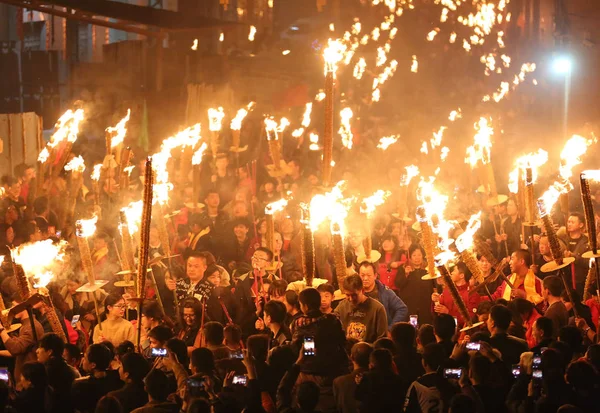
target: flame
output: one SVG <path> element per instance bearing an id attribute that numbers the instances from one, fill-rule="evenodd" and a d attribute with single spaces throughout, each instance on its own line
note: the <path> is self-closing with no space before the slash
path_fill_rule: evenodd
<path id="1" fill-rule="evenodd" d="M 33 287 L 34 288 L 45 288 L 54 277 L 54 275 L 51 271 L 47 271 L 45 272 L 40 274 L 34 277 L 37 281 L 34 282 Z"/>
<path id="2" fill-rule="evenodd" d="M 416 55 L 412 55 L 412 61 L 411 68 L 411 72 L 416 73 L 418 72 L 418 62 L 417 57 Z"/>
<path id="3" fill-rule="evenodd" d="M 311 121 L 311 117 L 312 109 L 313 104 L 310 102 L 306 104 L 306 108 L 304 113 L 303 115 L 303 119 L 301 125 L 306 128 L 310 125 Z"/>
<path id="4" fill-rule="evenodd" d="M 125 214 L 127 221 L 127 225 L 131 234 L 135 234 L 139 229 L 141 222 L 141 217 L 143 210 L 143 201 L 139 200 L 141 201 L 132 202 L 127 206 L 121 209 Z"/>
<path id="5" fill-rule="evenodd" d="M 596 138 L 587 139 L 578 135 L 573 135 L 566 143 L 560 155 L 561 160 L 561 164 L 559 168 L 559 173 L 562 178 L 566 180 L 570 179 L 572 176 L 572 169 L 574 167 L 582 162 L 580 158 L 586 153 L 587 149 L 591 144 L 596 142 Z"/>
<path id="6" fill-rule="evenodd" d="M 124 138 L 127 132 L 126 127 L 127 123 L 130 119 L 131 109 L 127 109 L 127 115 L 122 119 L 121 119 L 115 127 L 109 127 L 105 130 L 113 135 L 111 141 L 111 148 L 115 148 L 124 141 Z"/>
<path id="7" fill-rule="evenodd" d="M 538 168 L 544 165 L 548 159 L 548 153 L 542 149 L 538 149 L 538 151 L 519 157 L 515 162 L 516 167 L 509 174 L 509 182 L 508 186 L 511 193 L 518 193 L 518 184 L 519 172 L 521 171 L 524 177 L 525 168 L 532 168 L 533 183 L 537 180 Z"/>
<path id="8" fill-rule="evenodd" d="M 442 147 L 441 149 L 440 158 L 442 162 L 445 161 L 450 151 L 448 147 Z M 438 170 L 436 173 L 437 176 L 437 172 L 439 172 Z"/>
<path id="9" fill-rule="evenodd" d="M 384 150 L 384 151 L 388 149 L 388 147 L 395 143 L 399 140 L 399 136 L 397 135 L 394 135 L 386 137 L 382 137 L 379 141 L 377 148 Z"/>
<path id="10" fill-rule="evenodd" d="M 313 197 L 310 202 L 310 219 L 309 226 L 314 231 L 318 230 L 319 226 L 328 219 L 340 225 L 340 231 L 344 232 L 344 219 L 346 218 L 352 198 L 344 199 L 343 192 L 346 186 L 346 181 L 340 181 L 332 188 L 331 192 L 324 194 L 318 194 Z"/>
<path id="11" fill-rule="evenodd" d="M 417 198 L 422 204 L 425 214 L 425 221 L 429 221 L 432 228 L 438 235 L 440 239 L 438 243 L 440 250 L 447 250 L 453 241 L 449 237 L 450 230 L 453 226 L 451 222 L 444 219 L 445 212 L 448 202 L 448 196 L 442 194 L 435 188 L 434 184 L 435 178 L 430 176 L 428 180 L 421 179 L 418 186 L 417 193 Z"/>
<path id="12" fill-rule="evenodd" d="M 315 133 L 311 133 L 309 137 L 310 142 L 311 142 L 309 146 L 309 150 L 314 151 L 316 151 L 320 149 L 318 144 L 319 138 L 319 136 Z"/>
<path id="13" fill-rule="evenodd" d="M 368 218 L 371 218 L 375 211 L 378 206 L 382 205 L 391 194 L 391 191 L 377 190 L 374 194 L 369 197 L 363 199 L 360 208 L 361 213 L 366 214 Z"/>
<path id="14" fill-rule="evenodd" d="M 87 238 L 93 236 L 96 231 L 96 224 L 98 220 L 98 216 L 94 216 L 93 218 L 85 220 L 76 220 L 76 234 L 78 237 Z"/>
<path id="15" fill-rule="evenodd" d="M 288 202 L 288 200 L 282 198 L 278 201 L 273 202 L 266 205 L 265 210 L 265 214 L 272 215 L 277 212 L 283 211 L 286 206 L 287 206 Z"/>
<path id="16" fill-rule="evenodd" d="M 35 276 L 38 280 L 37 284 L 45 287 L 52 278 L 52 273 L 49 279 L 46 273 L 54 269 L 61 270 L 60 263 L 64 260 L 66 248 L 69 246 L 65 240 L 55 243 L 51 240 L 44 240 L 33 243 L 23 244 L 16 248 L 11 250 L 12 256 L 16 264 L 21 265 L 26 274 Z"/>
<path id="17" fill-rule="evenodd" d="M 453 251 L 447 250 L 446 250 L 435 256 L 435 265 L 438 266 L 446 265 L 449 262 L 454 260 L 456 255 Z"/>
<path id="18" fill-rule="evenodd" d="M 365 71 L 367 65 L 365 60 L 362 56 L 356 64 L 354 68 L 353 75 L 358 80 L 362 79 L 362 77 Z"/>
<path id="19" fill-rule="evenodd" d="M 491 137 L 494 132 L 493 128 L 488 124 L 491 120 L 481 117 L 479 121 L 474 125 L 477 132 L 474 137 L 474 145 L 467 148 L 467 157 L 465 158 L 465 162 L 471 165 L 472 169 L 476 166 L 478 162 L 485 164 L 489 163 L 491 159 L 490 156 L 491 146 L 492 148 Z"/>
<path id="20" fill-rule="evenodd" d="M 281 118 L 279 124 L 275 121 L 273 117 L 267 117 L 264 121 L 268 140 L 274 139 L 276 140 L 280 139 L 278 134 L 284 131 L 286 127 L 290 125 L 289 119 L 285 118 Z M 273 135 L 270 134 L 273 133 Z"/>
<path id="21" fill-rule="evenodd" d="M 73 143 L 77 140 L 77 136 L 79 132 L 79 127 L 84 118 L 84 109 L 77 109 L 74 113 L 70 108 L 59 118 L 55 126 L 56 131 L 51 137 L 48 146 L 51 148 L 55 148 L 58 144 L 66 139 L 69 142 Z"/>
<path id="22" fill-rule="evenodd" d="M 341 121 L 340 128 L 338 131 L 342 138 L 342 143 L 347 149 L 352 149 L 353 143 L 353 136 L 350 123 L 350 119 L 352 118 L 353 114 L 352 110 L 349 107 L 343 108 L 340 113 Z"/>
<path id="23" fill-rule="evenodd" d="M 433 149 L 441 145 L 442 140 L 444 131 L 448 128 L 445 126 L 441 126 L 438 132 L 433 132 L 433 137 L 430 141 L 431 148 Z"/>
<path id="24" fill-rule="evenodd" d="M 129 175 L 130 177 L 133 170 L 135 167 L 134 165 L 131 165 L 124 168 L 123 167 L 123 172 L 127 173 L 128 177 Z"/>
<path id="25" fill-rule="evenodd" d="M 223 42 L 224 40 L 224 34 L 222 31 L 219 36 L 219 42 Z"/>
<path id="26" fill-rule="evenodd" d="M 191 48 L 191 50 L 196 51 L 197 51 L 198 47 L 198 39 L 194 39 L 193 44 Z"/>
<path id="27" fill-rule="evenodd" d="M 413 178 L 419 175 L 420 172 L 418 167 L 414 165 L 410 165 L 406 167 L 405 168 L 406 172 L 402 177 L 400 185 L 403 186 L 408 186 Z"/>
<path id="28" fill-rule="evenodd" d="M 45 146 L 40 153 L 37 160 L 41 163 L 45 163 L 47 160 L 49 156 L 49 152 L 47 148 Z"/>
<path id="29" fill-rule="evenodd" d="M 243 119 L 247 116 L 248 112 L 248 110 L 244 108 L 240 108 L 242 109 L 239 109 L 236 115 L 231 121 L 230 125 L 230 129 L 233 130 L 239 131 L 241 128 L 242 123 Z"/>
<path id="30" fill-rule="evenodd" d="M 326 95 L 326 94 L 323 90 L 319 91 L 315 97 L 315 100 L 319 102 L 323 101 L 325 99 Z"/>
<path id="31" fill-rule="evenodd" d="M 206 150 L 208 146 L 206 142 L 203 142 L 199 149 L 193 154 L 192 161 L 192 165 L 200 165 L 202 160 L 203 155 Z"/>
<path id="32" fill-rule="evenodd" d="M 456 40 L 457 36 L 458 35 L 454 32 L 452 32 L 449 38 L 449 43 L 454 44 Z"/>
<path id="33" fill-rule="evenodd" d="M 333 40 L 328 38 L 328 45 L 325 49 L 323 54 L 325 63 L 325 73 L 330 72 L 335 74 L 337 70 L 337 66 L 339 62 L 343 60 L 345 52 L 347 51 L 347 47 L 344 45 L 340 39 Z"/>
<path id="34" fill-rule="evenodd" d="M 581 174 L 585 180 L 586 179 L 597 181 L 600 181 L 600 170 L 586 170 L 581 173 Z M 2 261 L 1 259 L 0 262 Z"/>
<path id="35" fill-rule="evenodd" d="M 481 226 L 481 211 L 476 214 L 472 215 L 469 220 L 466 228 L 464 233 L 457 237 L 456 242 L 456 246 L 459 252 L 461 252 L 472 247 L 475 234 Z"/>
<path id="36" fill-rule="evenodd" d="M 76 157 L 75 157 L 65 165 L 64 169 L 67 171 L 77 172 L 81 173 L 84 172 L 85 168 L 84 160 L 82 156 L 78 156 Z"/>
<path id="37" fill-rule="evenodd" d="M 248 38 L 249 41 L 252 42 L 255 40 L 255 36 L 257 31 L 256 27 L 252 25 L 250 28 Z"/>
<path id="38" fill-rule="evenodd" d="M 427 34 L 427 40 L 429 41 L 433 41 L 436 36 L 439 33 L 440 29 L 438 28 L 436 28 L 432 30 Z"/>
<path id="39" fill-rule="evenodd" d="M 94 165 L 92 174 L 91 175 L 91 179 L 98 182 L 100 179 L 102 166 L 104 166 L 101 164 L 96 164 L 98 165 Z"/>
<path id="40" fill-rule="evenodd" d="M 222 126 L 222 121 L 225 115 L 222 107 L 218 107 L 217 109 L 211 108 L 208 109 L 209 126 L 209 130 L 215 132 L 220 131 Z"/>
<path id="41" fill-rule="evenodd" d="M 456 110 L 454 110 L 450 112 L 448 119 L 453 122 L 457 119 L 463 118 L 462 117 L 461 107 Z"/>
<path id="42" fill-rule="evenodd" d="M 387 59 L 387 55 L 385 49 L 382 47 L 378 47 L 377 52 L 376 66 L 378 67 L 382 66 L 386 63 Z"/>
<path id="43" fill-rule="evenodd" d="M 329 29 L 331 32 L 335 31 L 335 27 L 334 23 L 330 23 L 329 25 Z"/>

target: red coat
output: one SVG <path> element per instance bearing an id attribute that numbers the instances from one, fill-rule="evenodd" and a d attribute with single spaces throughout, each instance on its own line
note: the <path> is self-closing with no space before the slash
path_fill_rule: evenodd
<path id="1" fill-rule="evenodd" d="M 481 300 L 479 294 L 469 294 L 469 289 L 468 284 L 461 286 L 457 286 L 459 293 L 465 304 L 470 315 L 475 314 L 474 310 L 476 310 Z M 440 304 L 441 304 L 448 308 L 450 315 L 457 318 L 459 327 L 460 326 L 464 325 L 464 320 L 453 300 L 449 289 L 445 288 L 440 297 Z"/>
<path id="2" fill-rule="evenodd" d="M 542 316 L 534 309 L 532 313 L 528 319 L 524 321 L 524 326 L 526 329 L 526 340 L 530 349 L 536 346 L 537 344 L 533 336 L 532 331 L 533 326 L 536 320 Z"/>
<path id="3" fill-rule="evenodd" d="M 596 328 L 596 330 L 598 330 L 600 314 L 600 304 L 596 298 L 593 297 L 585 301 L 585 304 L 590 308 L 591 314 L 591 318 Z"/>

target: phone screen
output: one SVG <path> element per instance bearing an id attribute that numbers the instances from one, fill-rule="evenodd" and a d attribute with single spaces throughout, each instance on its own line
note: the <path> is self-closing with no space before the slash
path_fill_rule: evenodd
<path id="1" fill-rule="evenodd" d="M 541 356 L 537 354 L 533 356 L 532 363 L 532 367 L 535 368 L 539 367 L 541 364 Z"/>
<path id="2" fill-rule="evenodd" d="M 543 377 L 543 375 L 542 370 L 538 369 L 534 369 L 532 372 L 532 377 L 535 379 L 542 379 Z"/>
<path id="3" fill-rule="evenodd" d="M 456 369 L 448 368 L 444 370 L 444 376 L 445 378 L 454 379 L 460 379 L 462 374 L 462 369 Z"/>
<path id="4" fill-rule="evenodd" d="M 314 337 L 306 337 L 305 336 L 303 345 L 304 353 L 305 356 L 314 356 L 315 354 L 315 348 Z"/>
<path id="5" fill-rule="evenodd" d="M 458 328 L 458 321 L 457 317 L 453 317 L 454 319 L 456 328 Z"/>
<path id="6" fill-rule="evenodd" d="M 418 315 L 410 315 L 410 324 L 414 326 L 413 327 L 417 328 L 418 326 Z"/>
<path id="7" fill-rule="evenodd" d="M 516 364 L 512 366 L 512 373 L 515 378 L 519 377 L 521 373 L 520 366 L 521 365 Z"/>
<path id="8" fill-rule="evenodd" d="M 72 327 L 76 327 L 76 325 L 80 318 L 80 316 L 78 313 L 77 315 L 73 315 L 71 322 Z"/>
<path id="9" fill-rule="evenodd" d="M 468 344 L 467 342 L 466 349 L 468 350 L 472 350 L 479 351 L 481 346 L 480 343 L 476 342 L 469 342 Z"/>
<path id="10" fill-rule="evenodd" d="M 7 367 L 0 367 L 0 380 L 7 382 L 9 381 L 9 372 Z"/>
<path id="11" fill-rule="evenodd" d="M 165 357 L 167 354 L 167 349 L 165 348 L 152 348 L 151 351 L 151 355 L 154 357 Z"/>
<path id="12" fill-rule="evenodd" d="M 246 385 L 247 381 L 247 376 L 243 375 L 235 375 L 233 378 L 233 382 L 231 383 L 235 384 Z"/>
<path id="13" fill-rule="evenodd" d="M 230 359 L 238 359 L 243 360 L 244 358 L 243 352 L 240 348 L 239 350 L 233 351 L 230 352 Z"/>

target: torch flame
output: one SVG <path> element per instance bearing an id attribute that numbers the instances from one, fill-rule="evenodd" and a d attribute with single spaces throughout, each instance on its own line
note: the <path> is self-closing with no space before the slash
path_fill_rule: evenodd
<path id="1" fill-rule="evenodd" d="M 289 201 L 283 198 L 278 201 L 273 202 L 266 205 L 265 210 L 265 214 L 272 215 L 277 212 L 283 211 L 283 209 L 287 206 L 288 202 Z"/>
<path id="2" fill-rule="evenodd" d="M 330 72 L 335 74 L 337 70 L 337 66 L 339 62 L 343 60 L 347 48 L 340 39 L 333 40 L 329 38 L 328 45 L 325 49 L 323 54 L 325 62 L 325 73 Z"/>
<path id="3" fill-rule="evenodd" d="M 255 36 L 257 31 L 256 27 L 252 25 L 250 28 L 248 38 L 249 41 L 252 42 L 255 40 Z"/>
<path id="4" fill-rule="evenodd" d="M 348 106 L 340 111 L 341 123 L 340 128 L 338 131 L 342 138 L 342 143 L 347 149 L 352 149 L 353 143 L 353 136 L 350 123 L 350 119 L 352 118 L 353 114 L 352 110 Z"/>
<path id="5" fill-rule="evenodd" d="M 193 155 L 192 160 L 192 164 L 195 165 L 200 165 L 202 160 L 203 155 L 208 146 L 206 142 L 203 142 L 201 146 Z"/>
<path id="6" fill-rule="evenodd" d="M 230 129 L 233 130 L 239 131 L 241 128 L 242 123 L 243 119 L 247 116 L 248 112 L 248 110 L 244 108 L 240 108 L 242 109 L 239 109 L 236 115 L 231 121 L 230 125 Z"/>
<path id="7" fill-rule="evenodd" d="M 267 117 L 264 121 L 268 140 L 274 139 L 277 140 L 279 139 L 278 133 L 280 133 L 284 131 L 286 127 L 290 125 L 289 120 L 285 117 L 281 119 L 279 124 L 275 121 L 273 117 Z M 270 134 L 273 133 L 273 135 Z"/>
<path id="8" fill-rule="evenodd" d="M 81 173 L 84 172 L 85 168 L 84 160 L 82 156 L 78 156 L 76 157 L 75 157 L 65 165 L 64 169 L 67 171 L 77 172 Z"/>
<path id="9" fill-rule="evenodd" d="M 312 102 L 310 102 L 306 104 L 306 108 L 304 113 L 303 115 L 303 119 L 301 125 L 305 128 L 306 128 L 310 125 L 311 121 L 312 106 L 313 106 Z"/>
<path id="10" fill-rule="evenodd" d="M 12 256 L 16 264 L 21 265 L 25 273 L 31 275 L 39 276 L 44 273 L 58 267 L 59 262 L 64 260 L 65 252 L 68 244 L 65 240 L 55 243 L 51 240 L 45 240 L 33 243 L 23 244 L 16 248 L 11 250 Z M 43 285 L 45 286 L 50 280 Z"/>
<path id="11" fill-rule="evenodd" d="M 457 237 L 456 241 L 456 245 L 459 252 L 461 252 L 472 247 L 473 243 L 473 238 L 475 234 L 481 226 L 481 211 L 476 214 L 472 215 L 469 220 L 467 227 L 464 233 Z"/>
<path id="12" fill-rule="evenodd" d="M 377 148 L 384 150 L 384 151 L 388 149 L 388 147 L 395 143 L 399 140 L 399 136 L 397 135 L 391 135 L 393 136 L 383 137 L 381 138 L 378 145 L 377 144 Z"/>
<path id="13" fill-rule="evenodd" d="M 79 132 L 79 126 L 84 118 L 84 113 L 83 109 L 77 109 L 74 113 L 70 108 L 59 118 L 55 126 L 56 131 L 51 137 L 48 146 L 52 148 L 56 147 L 58 144 L 66 139 L 73 144 L 77 140 L 77 136 Z"/>
<path id="14" fill-rule="evenodd" d="M 319 144 L 318 146 L 319 136 L 315 133 L 311 133 L 309 136 L 310 143 L 309 148 L 309 150 L 314 151 L 320 150 L 319 149 Z"/>
<path id="15" fill-rule="evenodd" d="M 47 271 L 45 272 L 35 276 L 36 281 L 33 285 L 34 288 L 45 288 L 54 277 L 54 275 L 51 271 Z"/>
<path id="16" fill-rule="evenodd" d="M 586 153 L 587 149 L 592 143 L 596 142 L 596 138 L 587 139 L 578 135 L 573 135 L 566 143 L 560 155 L 561 160 L 561 164 L 559 169 L 559 173 L 562 178 L 566 180 L 570 179 L 572 176 L 572 170 L 574 166 L 578 165 L 582 162 L 580 158 Z"/>
<path id="17" fill-rule="evenodd" d="M 362 200 L 362 204 L 360 208 L 361 213 L 366 214 L 368 218 L 371 218 L 375 211 L 378 206 L 382 205 L 391 194 L 391 191 L 377 190 L 374 194 Z"/>
<path id="18" fill-rule="evenodd" d="M 419 175 L 420 172 L 418 167 L 414 165 L 410 165 L 406 167 L 405 168 L 406 172 L 403 176 L 402 180 L 401 181 L 401 186 L 408 186 L 413 178 Z"/>
<path id="19" fill-rule="evenodd" d="M 318 229 L 320 225 L 328 219 L 334 221 L 340 225 L 340 232 L 344 231 L 343 226 L 344 220 L 347 215 L 351 199 L 344 199 L 343 194 L 346 185 L 346 181 L 339 181 L 332 189 L 332 191 L 325 194 L 318 194 L 313 197 L 310 202 L 310 227 L 314 232 Z"/>
<path id="20" fill-rule="evenodd" d="M 95 181 L 99 181 L 100 179 L 102 166 L 104 165 L 100 164 L 96 164 L 98 165 L 94 165 L 92 174 L 91 175 L 91 179 Z"/>
<path id="21" fill-rule="evenodd" d="M 78 237 L 87 238 L 93 236 L 96 231 L 96 224 L 98 220 L 98 216 L 94 216 L 93 218 L 85 220 L 80 220 L 76 221 L 76 234 Z"/>
<path id="22" fill-rule="evenodd" d="M 445 265 L 449 262 L 454 260 L 456 255 L 453 251 L 448 250 L 442 252 L 435 257 L 435 262 L 436 266 L 440 266 Z"/>
<path id="23" fill-rule="evenodd" d="M 143 201 L 139 200 L 141 201 L 132 202 L 127 206 L 121 209 L 125 214 L 130 234 L 134 234 L 139 231 L 139 226 L 141 221 L 141 217 L 143 209 Z"/>
<path id="24" fill-rule="evenodd" d="M 584 179 L 587 179 L 596 181 L 600 181 L 600 170 L 586 170 L 581 173 Z M 1 263 L 1 259 L 0 261 Z"/>
<path id="25" fill-rule="evenodd" d="M 37 160 L 41 163 L 45 163 L 47 160 L 49 156 L 49 152 L 47 148 L 45 146 L 40 153 Z"/>
<path id="26" fill-rule="evenodd" d="M 471 165 L 472 169 L 476 166 L 478 162 L 485 164 L 489 163 L 491 159 L 490 156 L 491 146 L 492 148 L 491 137 L 494 132 L 493 128 L 489 125 L 490 120 L 483 117 L 481 117 L 479 121 L 474 125 L 477 132 L 474 137 L 474 145 L 467 148 L 467 155 L 465 162 Z"/>
<path id="27" fill-rule="evenodd" d="M 128 109 L 127 114 L 124 118 L 121 119 L 115 127 L 109 127 L 105 130 L 113 135 L 111 141 L 111 148 L 115 148 L 124 141 L 124 138 L 127 132 L 126 126 L 130 118 L 131 111 L 132 110 Z"/>
<path id="28" fill-rule="evenodd" d="M 225 115 L 222 107 L 218 107 L 217 109 L 211 108 L 208 109 L 209 125 L 209 130 L 215 132 L 220 131 L 222 126 L 222 121 Z"/>
<path id="29" fill-rule="evenodd" d="M 516 167 L 509 173 L 509 189 L 511 193 L 518 193 L 518 185 L 519 171 L 523 174 L 526 168 L 532 168 L 533 183 L 537 180 L 538 168 L 544 165 L 548 159 L 548 153 L 542 149 L 538 149 L 538 151 L 519 157 L 515 162 Z"/>

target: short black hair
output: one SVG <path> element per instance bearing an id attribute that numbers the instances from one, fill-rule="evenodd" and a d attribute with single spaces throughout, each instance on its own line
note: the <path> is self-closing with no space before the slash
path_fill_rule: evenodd
<path id="1" fill-rule="evenodd" d="M 142 310 L 142 315 L 153 319 L 159 321 L 163 320 L 165 318 L 165 314 L 158 301 L 153 300 L 145 301 Z"/>
<path id="2" fill-rule="evenodd" d="M 324 283 L 317 286 L 317 290 L 321 293 L 330 293 L 328 294 L 334 295 L 335 293 L 335 289 L 332 284 L 326 283 Z"/>
<path id="3" fill-rule="evenodd" d="M 429 324 L 422 324 L 419 328 L 417 335 L 418 339 L 420 343 L 423 347 L 431 343 L 435 343 L 436 341 L 433 325 Z"/>
<path id="4" fill-rule="evenodd" d="M 224 337 L 223 329 L 223 325 L 218 322 L 213 321 L 207 322 L 204 326 L 204 333 L 207 344 L 218 345 L 222 344 Z"/>
<path id="5" fill-rule="evenodd" d="M 523 259 L 525 264 L 528 268 L 531 267 L 532 263 L 532 259 L 531 254 L 528 250 L 522 249 L 518 249 L 514 252 L 519 259 Z"/>
<path id="6" fill-rule="evenodd" d="M 266 362 L 268 354 L 270 341 L 268 335 L 264 334 L 255 334 L 248 337 L 246 344 L 249 354 L 258 362 Z"/>
<path id="7" fill-rule="evenodd" d="M 238 325 L 234 324 L 229 324 L 224 327 L 224 337 L 234 343 L 238 343 L 242 338 L 242 333 L 241 329 Z"/>
<path id="8" fill-rule="evenodd" d="M 598 373 L 592 364 L 585 360 L 578 360 L 571 363 L 566 370 L 566 381 L 578 391 L 584 391 L 588 393 L 593 393 L 598 379 Z"/>
<path id="9" fill-rule="evenodd" d="M 60 358 L 63 353 L 65 344 L 63 340 L 57 334 L 53 333 L 46 333 L 40 338 L 39 343 L 39 347 L 40 347 L 47 351 L 52 351 L 52 356 Z"/>
<path id="10" fill-rule="evenodd" d="M 288 282 L 286 280 L 280 279 L 282 280 L 274 280 L 269 286 L 268 290 L 268 294 L 271 296 L 281 296 L 285 295 L 288 286 Z"/>
<path id="11" fill-rule="evenodd" d="M 569 217 L 574 217 L 578 218 L 579 222 L 585 226 L 586 223 L 585 218 L 583 214 L 579 212 L 571 212 L 569 215 Z"/>
<path id="12" fill-rule="evenodd" d="M 38 362 L 27 362 L 22 366 L 21 373 L 25 379 L 31 382 L 34 388 L 40 389 L 46 387 L 48 383 L 46 370 L 43 364 Z"/>
<path id="13" fill-rule="evenodd" d="M 121 360 L 122 367 L 124 372 L 129 374 L 129 378 L 134 382 L 142 382 L 144 378 L 148 374 L 150 370 L 150 366 L 147 360 L 139 353 L 129 353 L 125 354 Z"/>
<path id="14" fill-rule="evenodd" d="M 384 348 L 379 348 L 373 350 L 369 358 L 370 360 L 370 364 L 372 364 L 374 369 L 391 371 L 393 367 L 393 355 L 388 349 Z"/>
<path id="15" fill-rule="evenodd" d="M 264 313 L 270 317 L 272 322 L 279 324 L 283 324 L 287 313 L 285 305 L 281 301 L 271 300 L 266 303 L 264 309 Z"/>
<path id="16" fill-rule="evenodd" d="M 446 356 L 445 351 L 442 345 L 437 343 L 430 343 L 424 347 L 422 355 L 424 364 L 433 370 L 437 370 L 445 361 L 447 357 Z"/>
<path id="17" fill-rule="evenodd" d="M 165 343 L 171 338 L 173 337 L 173 333 L 171 329 L 165 326 L 161 325 L 160 325 L 151 329 L 147 337 L 152 338 L 164 344 Z"/>
<path id="18" fill-rule="evenodd" d="M 510 310 L 504 305 L 496 304 L 490 310 L 490 317 L 494 323 L 495 327 L 505 331 L 509 328 L 512 318 L 512 314 Z"/>
<path id="19" fill-rule="evenodd" d="M 184 366 L 189 366 L 189 357 L 187 351 L 187 346 L 185 342 L 180 339 L 174 337 L 168 340 L 165 347 L 169 350 L 168 351 L 176 355 L 178 362 Z"/>
<path id="20" fill-rule="evenodd" d="M 361 262 L 359 268 L 359 272 L 361 267 L 368 267 L 372 268 L 374 274 L 377 275 L 377 270 L 375 266 L 375 264 L 370 261 L 369 261 L 366 260 Z"/>
<path id="21" fill-rule="evenodd" d="M 433 329 L 434 327 L 434 333 L 443 340 L 451 340 L 454 335 L 456 331 L 456 323 L 453 316 L 446 314 L 440 314 L 434 318 Z"/>
<path id="22" fill-rule="evenodd" d="M 466 282 L 469 282 L 472 277 L 472 273 L 464 262 L 458 262 L 456 265 L 458 272 L 463 274 Z"/>
<path id="23" fill-rule="evenodd" d="M 542 331 L 542 334 L 543 338 L 552 338 L 553 334 L 553 323 L 551 319 L 547 317 L 543 316 L 538 318 L 535 322 L 536 328 Z"/>
<path id="24" fill-rule="evenodd" d="M 560 297 L 563 289 L 563 282 L 558 276 L 554 275 L 550 275 L 543 279 L 543 287 L 549 290 L 550 294 L 555 297 Z"/>
<path id="25" fill-rule="evenodd" d="M 267 254 L 267 259 L 270 263 L 273 259 L 274 255 L 272 251 L 269 248 L 265 247 L 258 247 L 260 248 L 256 248 L 255 252 L 260 251 L 261 251 Z"/>
<path id="26" fill-rule="evenodd" d="M 34 213 L 40 215 L 46 211 L 49 207 L 49 202 L 48 197 L 44 196 L 40 196 L 35 199 L 33 205 Z"/>
<path id="27" fill-rule="evenodd" d="M 69 358 L 79 360 L 81 360 L 82 356 L 82 354 L 81 350 L 77 345 L 69 343 L 66 343 L 64 348 L 67 352 L 69 356 Z"/>
<path id="28" fill-rule="evenodd" d="M 110 349 L 105 345 L 101 343 L 96 343 L 98 344 L 93 344 L 88 347 L 86 354 L 88 361 L 95 364 L 95 371 L 106 371 L 109 367 L 113 357 Z"/>
<path id="29" fill-rule="evenodd" d="M 363 284 L 362 280 L 358 274 L 354 274 L 344 278 L 343 285 L 343 290 L 352 291 L 359 291 L 363 290 Z"/>
<path id="30" fill-rule="evenodd" d="M 232 229 L 236 227 L 237 226 L 242 225 L 249 229 L 251 228 L 251 225 L 248 219 L 239 217 L 233 220 L 232 223 L 231 227 Z"/>
<path id="31" fill-rule="evenodd" d="M 364 342 L 360 342 L 353 345 L 351 351 L 351 357 L 352 361 L 356 363 L 360 367 L 364 369 L 368 369 L 370 356 L 373 351 L 373 347 L 371 344 Z"/>
<path id="32" fill-rule="evenodd" d="M 579 352 L 583 345 L 583 336 L 581 332 L 577 327 L 568 325 L 560 328 L 558 336 L 559 341 L 567 343 L 573 351 L 575 353 Z"/>
<path id="33" fill-rule="evenodd" d="M 469 365 L 470 375 L 474 377 L 478 382 L 483 383 L 487 382 L 489 376 L 492 368 L 492 365 L 489 359 L 479 353 L 475 353 L 469 360 Z"/>
<path id="34" fill-rule="evenodd" d="M 192 351 L 190 359 L 191 364 L 197 371 L 207 373 L 212 373 L 215 369 L 214 356 L 211 350 L 205 347 L 200 347 L 202 348 L 197 348 Z"/>
<path id="35" fill-rule="evenodd" d="M 166 401 L 170 393 L 170 386 L 169 379 L 163 371 L 159 369 L 152 369 L 147 375 L 144 380 L 145 388 L 147 392 L 152 399 L 156 401 L 162 402 Z"/>
<path id="36" fill-rule="evenodd" d="M 390 338 L 386 337 L 379 337 L 373 344 L 373 348 L 376 349 L 385 349 L 389 350 L 393 355 L 396 351 L 396 348 L 394 342 Z"/>
<path id="37" fill-rule="evenodd" d="M 299 310 L 300 306 L 299 305 L 300 298 L 299 300 L 299 294 L 294 290 L 287 290 L 285 293 L 285 301 L 291 306 Z M 320 307 L 320 293 L 319 295 L 319 309 Z"/>
<path id="38" fill-rule="evenodd" d="M 298 297 L 299 301 L 303 304 L 307 306 L 309 311 L 319 310 L 321 303 L 321 297 L 319 292 L 314 288 L 307 288 L 300 292 Z M 286 295 L 286 301 L 287 299 L 287 293 Z"/>
<path id="39" fill-rule="evenodd" d="M 416 333 L 416 329 L 410 323 L 404 322 L 398 322 L 393 324 L 390 330 L 391 338 L 398 349 L 406 349 L 413 348 L 415 344 Z"/>

